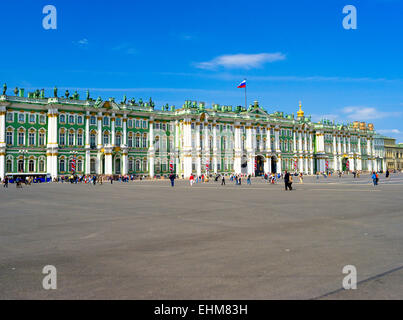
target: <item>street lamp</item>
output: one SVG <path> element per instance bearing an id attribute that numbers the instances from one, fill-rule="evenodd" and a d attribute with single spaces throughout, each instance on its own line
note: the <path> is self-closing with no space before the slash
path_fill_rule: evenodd
<path id="1" fill-rule="evenodd" d="M 26 171 L 25 170 L 25 155 L 29 154 L 28 153 L 28 149 L 22 149 L 18 151 L 19 154 L 23 156 L 23 162 L 22 169 L 17 168 L 20 169 L 17 171 L 22 172 Z"/>

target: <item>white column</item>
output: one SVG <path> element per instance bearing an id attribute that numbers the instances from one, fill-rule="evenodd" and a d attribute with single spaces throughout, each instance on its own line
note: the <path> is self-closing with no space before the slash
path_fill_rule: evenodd
<path id="1" fill-rule="evenodd" d="M 337 151 L 336 139 L 336 135 L 334 133 L 333 138 L 333 154 L 334 162 L 333 160 L 334 166 L 334 168 L 332 168 L 336 171 L 339 170 L 338 162 Z"/>
<path id="2" fill-rule="evenodd" d="M 271 147 L 271 129 L 269 125 L 266 129 L 266 147 L 265 147 L 267 152 L 271 153 L 272 152 Z"/>
<path id="3" fill-rule="evenodd" d="M 297 152 L 297 140 L 296 131 L 297 130 L 293 129 L 293 145 L 294 157 Z"/>
<path id="4" fill-rule="evenodd" d="M 112 113 L 111 122 L 111 145 L 114 146 L 115 146 L 115 113 Z"/>
<path id="5" fill-rule="evenodd" d="M 184 138 L 183 153 L 182 151 L 183 156 L 184 170 L 183 174 L 185 179 L 189 178 L 192 173 L 192 147 L 191 126 L 191 119 L 189 118 L 185 118 L 183 122 L 183 132 Z"/>
<path id="6" fill-rule="evenodd" d="M 149 174 L 150 178 L 153 178 L 154 176 L 154 158 L 155 154 L 154 143 L 154 119 L 151 117 L 149 121 L 149 145 L 148 154 L 149 170 Z"/>
<path id="7" fill-rule="evenodd" d="M 103 138 L 102 131 L 102 112 L 98 112 L 97 123 L 97 142 L 97 148 L 100 149 L 101 149 L 103 145 L 103 141 L 102 136 Z"/>
<path id="8" fill-rule="evenodd" d="M 249 123 L 246 127 L 246 141 L 247 159 L 248 157 L 247 166 L 247 174 L 253 175 L 254 173 L 254 161 L 253 152 L 254 154 L 253 145 L 253 140 L 252 128 Z"/>
<path id="9" fill-rule="evenodd" d="M 180 173 L 181 168 L 180 167 L 180 157 L 179 159 L 180 151 L 180 137 L 179 126 L 179 122 L 177 119 L 175 122 L 175 158 L 176 174 L 179 175 Z"/>
<path id="10" fill-rule="evenodd" d="M 123 147 L 122 152 L 122 175 L 126 175 L 128 172 L 128 152 L 127 147 Z"/>
<path id="11" fill-rule="evenodd" d="M 85 121 L 85 174 L 88 175 L 90 174 L 90 133 L 89 129 L 90 115 L 89 111 L 86 112 Z"/>
<path id="12" fill-rule="evenodd" d="M 357 170 L 362 170 L 362 158 L 361 141 L 361 136 L 358 136 L 358 149 L 357 166 Z"/>
<path id="13" fill-rule="evenodd" d="M 47 172 L 51 174 L 52 178 L 57 177 L 58 173 L 58 162 L 57 164 L 58 156 L 58 145 L 57 141 L 58 123 L 58 113 L 57 109 L 51 108 L 48 111 L 48 127 L 47 150 Z"/>
<path id="14" fill-rule="evenodd" d="M 240 123 L 238 122 L 235 123 L 235 128 L 234 133 L 235 131 L 234 144 L 234 154 L 235 152 L 234 161 L 234 170 L 236 174 L 241 174 L 241 159 L 242 155 L 241 144 L 241 134 Z"/>
<path id="15" fill-rule="evenodd" d="M 200 134 L 200 122 L 196 122 L 196 131 L 195 129 L 196 135 L 196 172 L 197 176 L 201 176 L 201 153 Z"/>
<path id="16" fill-rule="evenodd" d="M 4 179 L 5 173 L 5 160 L 6 150 L 5 131 L 5 127 L 6 107 L 1 105 L 0 110 L 0 180 Z"/>
<path id="17" fill-rule="evenodd" d="M 371 140 L 371 138 L 369 137 L 367 137 L 367 170 L 371 172 L 372 170 L 373 172 L 372 157 Z"/>
<path id="18" fill-rule="evenodd" d="M 107 175 L 111 175 L 113 174 L 112 167 L 112 147 L 110 146 L 105 146 L 105 174 Z"/>
<path id="19" fill-rule="evenodd" d="M 217 155 L 217 123 L 214 122 L 213 125 L 213 170 L 216 175 L 217 172 L 217 160 L 218 162 Z"/>
<path id="20" fill-rule="evenodd" d="M 127 115 L 125 114 L 123 118 L 123 139 L 122 144 L 125 146 L 127 146 Z"/>

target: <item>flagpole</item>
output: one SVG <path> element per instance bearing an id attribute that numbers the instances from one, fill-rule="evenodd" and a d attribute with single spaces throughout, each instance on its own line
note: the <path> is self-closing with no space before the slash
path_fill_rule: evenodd
<path id="1" fill-rule="evenodd" d="M 247 111 L 247 99 L 246 86 L 246 82 L 245 84 L 245 108 Z M 246 81 L 246 77 L 244 80 Z"/>

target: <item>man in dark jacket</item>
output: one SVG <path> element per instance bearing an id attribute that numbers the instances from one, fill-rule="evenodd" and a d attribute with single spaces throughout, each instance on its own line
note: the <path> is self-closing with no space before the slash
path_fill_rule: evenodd
<path id="1" fill-rule="evenodd" d="M 288 171 L 285 171 L 284 179 L 285 187 L 286 192 L 290 186 L 289 183 L 290 179 L 290 175 Z"/>

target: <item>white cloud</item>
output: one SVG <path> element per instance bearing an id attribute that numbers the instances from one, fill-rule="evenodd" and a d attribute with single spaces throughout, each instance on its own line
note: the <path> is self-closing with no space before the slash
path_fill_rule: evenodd
<path id="1" fill-rule="evenodd" d="M 84 47 L 85 45 L 86 47 L 89 43 L 88 39 L 87 38 L 83 38 L 83 39 L 77 41 L 73 41 L 73 44 Z"/>
<path id="2" fill-rule="evenodd" d="M 270 53 L 248 54 L 244 54 L 222 55 L 217 57 L 209 61 L 205 62 L 196 63 L 195 66 L 201 69 L 207 69 L 211 70 L 219 67 L 230 68 L 235 68 L 246 69 L 257 68 L 261 67 L 264 63 L 271 62 L 279 61 L 285 59 L 285 55 L 281 53 L 277 52 L 278 53 Z"/>
<path id="3" fill-rule="evenodd" d="M 403 112 L 386 112 L 380 111 L 375 108 L 371 107 L 359 106 L 348 106 L 344 108 L 343 108 L 342 112 L 346 115 L 348 119 L 353 120 L 361 121 L 375 119 L 379 119 L 388 117 L 392 117 L 401 116 Z"/>
<path id="4" fill-rule="evenodd" d="M 381 129 L 376 131 L 382 134 L 398 134 L 403 133 L 400 130 L 396 129 Z"/>
<path id="5" fill-rule="evenodd" d="M 133 55 L 137 53 L 137 50 L 129 43 L 123 43 L 117 46 L 112 49 L 114 51 L 118 51 L 124 53 L 124 54 Z"/>

